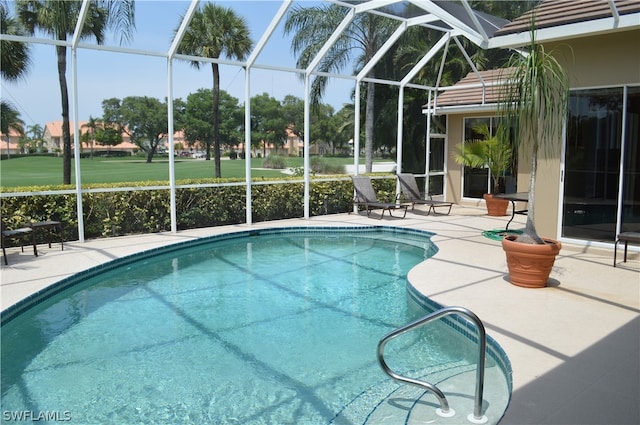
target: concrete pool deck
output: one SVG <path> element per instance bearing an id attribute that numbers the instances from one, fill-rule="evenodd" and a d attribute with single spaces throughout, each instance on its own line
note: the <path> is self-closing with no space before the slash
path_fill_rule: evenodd
<path id="1" fill-rule="evenodd" d="M 30 250 L 8 249 L 9 266 L 0 267 L 1 310 L 66 277 L 117 258 L 161 246 L 206 236 L 256 228 L 291 226 L 342 226 L 377 225 L 416 228 L 434 232 L 433 240 L 440 249 L 435 256 L 412 269 L 408 276 L 413 285 L 426 295 L 441 304 L 463 306 L 475 312 L 485 324 L 487 331 L 505 350 L 513 366 L 513 395 L 502 424 L 640 424 L 640 254 L 630 250 L 627 263 L 622 263 L 622 255 L 618 254 L 618 267 L 613 268 L 613 249 L 595 249 L 565 244 L 556 261 L 549 286 L 542 289 L 524 289 L 508 284 L 505 258 L 500 242 L 483 237 L 481 231 L 503 228 L 509 217 L 487 217 L 483 208 L 454 206 L 450 215 L 428 215 L 418 208 L 404 219 L 386 217 L 382 220 L 354 214 L 342 214 L 253 224 L 189 230 L 180 232 L 129 236 L 95 240 L 66 242 L 62 252 L 59 244 L 39 245 L 37 259 Z M 522 226 L 524 217 L 516 216 L 511 228 Z"/>

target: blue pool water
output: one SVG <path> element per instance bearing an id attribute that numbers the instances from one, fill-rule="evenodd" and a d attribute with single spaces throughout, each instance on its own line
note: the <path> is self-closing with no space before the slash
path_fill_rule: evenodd
<path id="1" fill-rule="evenodd" d="M 396 390 L 378 366 L 375 355 L 377 342 L 384 334 L 427 313 L 407 291 L 406 272 L 437 252 L 427 233 L 366 229 L 298 229 L 254 231 L 170 250 L 88 274 L 55 295 L 46 297 L 2 325 L 2 411 L 11 412 L 56 413 L 77 423 L 274 424 L 327 424 L 352 415 L 349 410 L 365 409 L 355 415 L 366 415 L 380 400 L 362 402 L 365 395 Z M 473 369 L 476 354 L 470 339 L 445 324 L 436 324 L 388 346 L 389 362 L 401 369 L 424 376 L 428 365 L 451 370 Z"/>

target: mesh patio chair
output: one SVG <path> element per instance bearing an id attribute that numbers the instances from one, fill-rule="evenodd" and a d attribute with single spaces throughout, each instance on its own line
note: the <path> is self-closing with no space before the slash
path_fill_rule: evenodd
<path id="1" fill-rule="evenodd" d="M 352 179 L 355 191 L 354 206 L 363 207 L 367 212 L 368 217 L 373 209 L 382 209 L 381 220 L 384 215 L 384 211 L 388 211 L 390 216 L 393 216 L 392 210 L 405 209 L 402 218 L 405 218 L 409 203 L 389 202 L 383 202 L 379 201 L 372 185 L 370 177 L 366 176 L 352 176 Z"/>
<path id="2" fill-rule="evenodd" d="M 444 201 L 433 200 L 431 195 L 429 193 L 428 198 L 421 193 L 414 175 L 406 173 L 400 173 L 398 176 L 401 191 L 400 198 L 403 201 L 411 203 L 412 209 L 413 210 L 416 204 L 427 205 L 428 207 L 427 216 L 433 211 L 435 215 L 437 213 L 436 208 L 447 208 L 446 216 L 450 213 L 453 203 Z"/>

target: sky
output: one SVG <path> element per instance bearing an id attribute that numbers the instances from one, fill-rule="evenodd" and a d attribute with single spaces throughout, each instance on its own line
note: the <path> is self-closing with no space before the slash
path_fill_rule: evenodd
<path id="1" fill-rule="evenodd" d="M 78 120 L 82 121 L 103 116 L 102 101 L 109 98 L 123 98 L 129 96 L 149 96 L 164 101 L 168 94 L 167 59 L 160 57 L 79 49 L 77 54 L 78 72 L 77 86 L 78 98 Z M 61 120 L 61 104 L 54 45 L 32 44 L 32 65 L 25 79 L 18 82 L 8 82 L 2 79 L 1 95 L 18 109 L 27 128 L 37 123 L 43 127 L 49 122 Z M 184 0 L 136 0 L 136 29 L 132 41 L 122 47 L 164 53 L 168 51 L 174 33 L 191 2 Z M 252 69 L 250 82 L 251 96 L 266 93 L 280 101 L 288 94 L 304 98 L 304 82 L 294 73 L 270 70 Z M 281 1 L 266 0 L 236 1 L 215 3 L 221 6 L 230 7 L 247 21 L 254 44 L 258 42 L 281 6 Z M 211 89 L 213 85 L 211 67 L 206 65 L 196 69 L 187 62 L 175 60 L 173 64 L 173 97 L 185 100 L 189 94 L 202 88 Z M 290 36 L 285 36 L 283 30 L 284 18 L 256 61 L 258 64 L 294 68 L 296 60 L 292 53 Z M 245 72 L 242 68 L 221 64 L 221 88 L 244 103 Z M 337 111 L 346 103 L 350 103 L 354 82 L 342 79 L 331 79 L 322 102 L 332 105 Z M 111 30 L 103 45 L 119 46 L 119 40 Z M 70 97 L 72 94 L 71 61 L 69 57 L 67 68 L 67 77 Z M 343 73 L 350 74 L 353 69 L 344 69 Z M 39 33 L 40 38 L 50 38 Z"/>

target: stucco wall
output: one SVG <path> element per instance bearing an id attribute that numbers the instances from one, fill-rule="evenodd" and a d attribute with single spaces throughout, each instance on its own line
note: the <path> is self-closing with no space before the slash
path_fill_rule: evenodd
<path id="1" fill-rule="evenodd" d="M 570 77 L 571 88 L 586 88 L 606 86 L 620 86 L 626 84 L 640 84 L 640 30 L 608 33 L 597 36 L 580 38 L 568 41 L 549 44 L 544 47 L 549 51 L 553 51 L 555 56 L 568 72 Z"/>
<path id="2" fill-rule="evenodd" d="M 620 86 L 628 84 L 640 84 L 640 30 L 616 32 L 545 45 L 546 51 L 551 51 L 568 72 L 571 89 L 613 86 Z M 536 186 L 536 223 L 538 232 L 542 235 L 559 238 L 558 229 L 560 220 L 561 158 L 561 144 L 557 143 L 557 150 L 548 157 L 538 162 L 538 180 Z M 519 174 L 518 181 L 520 185 L 524 179 Z"/>
<path id="3" fill-rule="evenodd" d="M 612 86 L 621 86 L 627 84 L 640 84 L 640 30 L 617 32 L 547 44 L 545 48 L 553 53 L 569 74 L 571 88 L 590 88 Z M 561 143 L 557 143 L 557 148 L 546 157 L 542 152 L 539 157 L 536 190 L 536 223 L 538 232 L 544 237 L 559 238 L 558 230 L 560 206 L 561 172 Z M 448 122 L 447 199 L 457 203 L 482 205 L 483 201 L 474 202 L 462 201 L 461 188 L 461 166 L 455 163 L 451 155 L 455 145 L 462 142 L 463 124 L 464 118 L 490 116 L 489 112 L 449 115 Z M 529 191 L 530 158 L 519 156 L 517 191 Z"/>
<path id="4" fill-rule="evenodd" d="M 447 150 L 448 154 L 446 160 L 447 173 L 446 176 L 446 195 L 447 201 L 454 202 L 459 204 L 462 196 L 461 193 L 461 174 L 462 166 L 459 165 L 453 160 L 452 155 L 457 144 L 461 143 L 462 139 L 463 125 L 463 115 L 449 115 L 447 124 L 448 128 L 447 141 L 448 145 Z"/>

